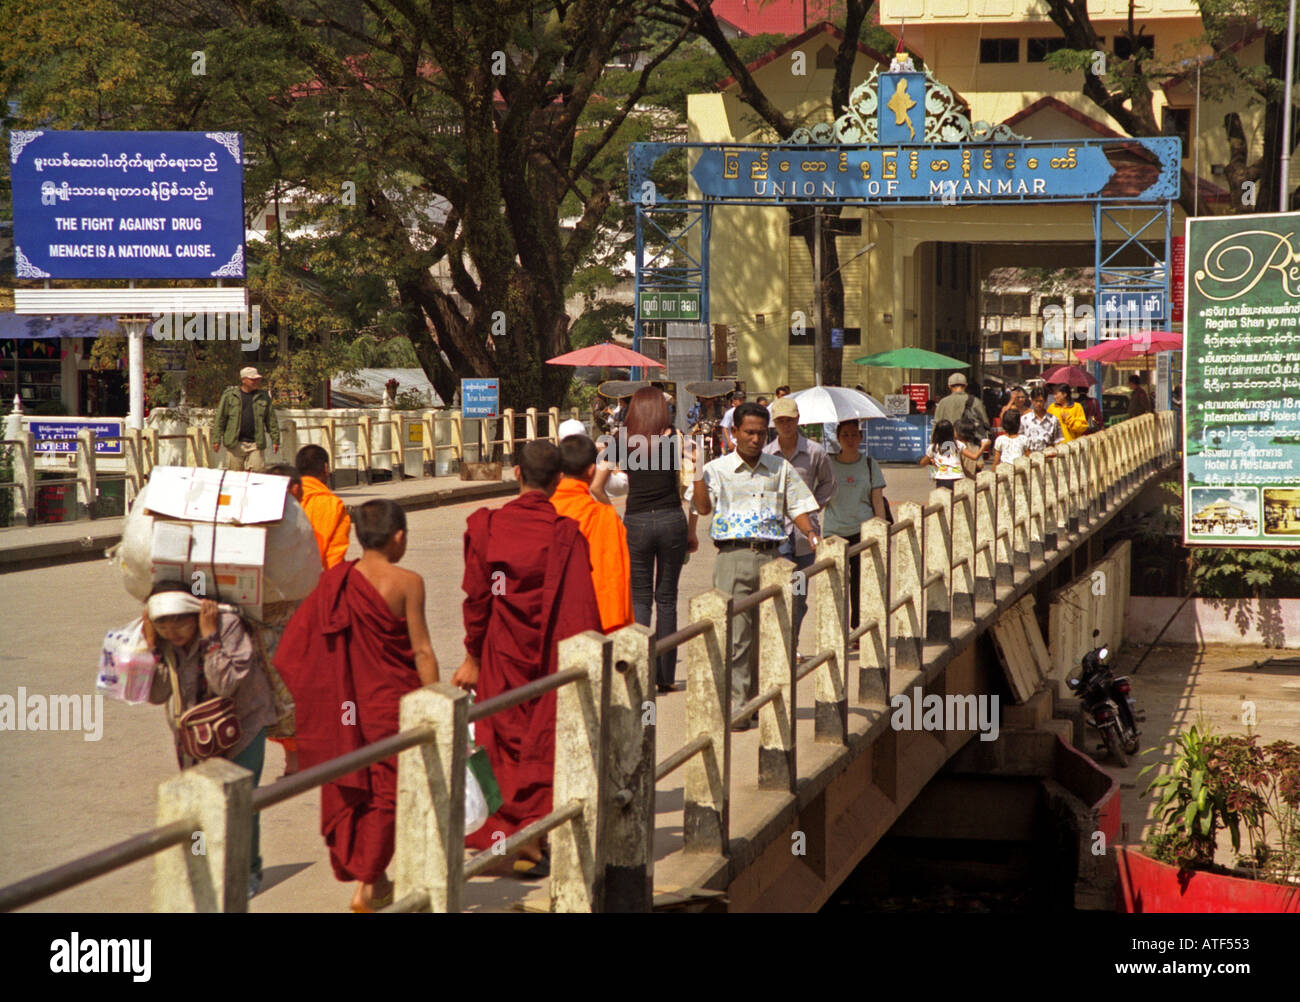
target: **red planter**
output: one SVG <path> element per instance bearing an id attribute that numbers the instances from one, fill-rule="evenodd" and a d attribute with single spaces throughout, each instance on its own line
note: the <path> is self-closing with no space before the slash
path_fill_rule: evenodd
<path id="1" fill-rule="evenodd" d="M 1198 871 L 1181 871 L 1176 867 L 1153 859 L 1136 850 L 1120 846 L 1117 851 L 1119 880 L 1117 910 L 1127 913 L 1300 913 L 1300 886 L 1276 884 Z"/>

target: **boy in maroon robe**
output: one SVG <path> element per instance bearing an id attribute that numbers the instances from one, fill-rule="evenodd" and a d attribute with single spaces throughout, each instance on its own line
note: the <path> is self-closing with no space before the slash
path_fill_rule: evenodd
<path id="1" fill-rule="evenodd" d="M 601 619 L 592 580 L 588 546 L 576 520 L 558 515 L 548 499 L 562 479 L 559 450 L 549 442 L 533 441 L 523 446 L 514 474 L 521 485 L 521 496 L 497 510 L 479 509 L 467 519 L 463 582 L 467 656 L 453 678 L 453 684 L 477 690 L 477 700 L 482 701 L 557 671 L 557 642 L 587 630 L 601 632 Z M 486 749 L 505 803 L 483 827 L 465 839 L 469 847 L 492 849 L 506 838 L 552 811 L 556 698 L 553 692 L 475 723 L 475 741 Z M 539 842 L 521 847 L 514 871 L 523 875 L 544 876 L 547 870 Z"/>
<path id="2" fill-rule="evenodd" d="M 425 588 L 420 575 L 396 566 L 408 546 L 404 511 L 391 500 L 372 500 L 356 509 L 353 525 L 364 552 L 359 560 L 341 563 L 323 573 L 316 588 L 289 620 L 274 661 L 295 699 L 299 766 L 306 769 L 399 732 L 399 700 L 408 692 L 438 680 L 438 667 L 424 616 Z M 392 902 L 392 884 L 385 872 L 395 850 L 396 760 L 393 756 L 323 785 L 321 796 L 321 827 L 337 879 L 359 881 L 352 903 L 353 911 L 371 911 Z"/>

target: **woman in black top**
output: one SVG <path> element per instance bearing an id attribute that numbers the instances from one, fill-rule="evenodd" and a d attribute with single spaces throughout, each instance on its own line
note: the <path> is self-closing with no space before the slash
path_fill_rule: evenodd
<path id="1" fill-rule="evenodd" d="M 633 611 L 637 623 L 650 626 L 652 600 L 657 611 L 655 635 L 659 640 L 677 630 L 678 581 L 687 553 L 697 550 L 699 541 L 688 529 L 679 489 L 682 449 L 682 437 L 673 431 L 663 393 L 652 386 L 637 391 L 630 400 L 625 425 L 617 439 L 617 466 L 628 474 L 629 488 L 624 516 L 630 556 Z M 658 692 L 675 691 L 676 649 L 660 655 L 656 669 Z"/>

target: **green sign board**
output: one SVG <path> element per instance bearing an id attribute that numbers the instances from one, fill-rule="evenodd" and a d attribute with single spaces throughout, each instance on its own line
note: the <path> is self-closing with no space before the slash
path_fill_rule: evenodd
<path id="1" fill-rule="evenodd" d="M 1189 545 L 1300 547 L 1300 212 L 1188 219 L 1187 224 L 1183 370 L 1184 402 L 1184 537 Z"/>
<path id="2" fill-rule="evenodd" d="M 700 294 L 696 292 L 679 292 L 658 290 L 653 292 L 641 292 L 639 314 L 641 320 L 675 320 L 696 321 L 700 319 Z"/>

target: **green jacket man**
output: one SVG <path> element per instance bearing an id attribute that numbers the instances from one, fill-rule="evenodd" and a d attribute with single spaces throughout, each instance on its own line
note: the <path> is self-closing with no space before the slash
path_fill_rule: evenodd
<path id="1" fill-rule="evenodd" d="M 240 385 L 226 388 L 218 404 L 213 427 L 213 449 L 219 452 L 223 445 L 227 450 L 226 465 L 227 469 L 259 472 L 265 469 L 264 453 L 268 436 L 275 449 L 280 448 L 280 434 L 273 403 L 269 393 L 261 388 L 262 376 L 255 367 L 249 366 L 240 370 Z"/>

